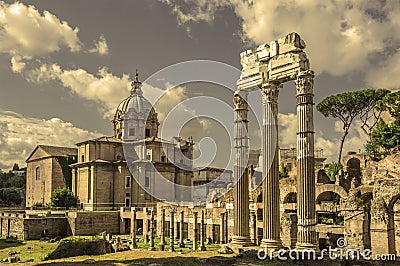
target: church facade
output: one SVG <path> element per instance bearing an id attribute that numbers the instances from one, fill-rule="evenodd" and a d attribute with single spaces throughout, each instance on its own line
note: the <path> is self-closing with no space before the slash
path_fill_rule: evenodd
<path id="1" fill-rule="evenodd" d="M 78 150 L 78 162 L 71 165 L 72 171 L 72 190 L 79 200 L 81 208 L 91 210 L 107 210 L 135 206 L 147 206 L 155 204 L 159 200 L 152 196 L 161 187 L 156 184 L 156 175 L 161 174 L 166 180 L 170 181 L 170 187 L 161 188 L 173 192 L 175 201 L 190 201 L 190 195 L 180 193 L 174 190 L 173 184 L 177 184 L 190 187 L 192 183 L 191 159 L 193 158 L 193 142 L 191 138 L 187 140 L 177 137 L 170 140 L 162 140 L 157 136 L 159 125 L 157 114 L 149 101 L 143 95 L 137 73 L 136 78 L 132 83 L 131 94 L 118 105 L 113 121 L 114 137 L 103 137 L 82 142 L 77 144 Z"/>

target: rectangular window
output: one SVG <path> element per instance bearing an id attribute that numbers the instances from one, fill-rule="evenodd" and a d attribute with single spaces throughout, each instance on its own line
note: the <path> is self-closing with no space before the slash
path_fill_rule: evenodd
<path id="1" fill-rule="evenodd" d="M 166 156 L 162 155 L 164 156 L 161 156 L 161 161 L 164 162 L 166 161 Z"/>
<path id="2" fill-rule="evenodd" d="M 150 129 L 145 129 L 145 137 L 149 137 L 150 135 Z"/>
<path id="3" fill-rule="evenodd" d="M 150 178 L 151 177 L 147 176 L 145 178 L 145 186 L 146 188 L 150 188 Z"/>
<path id="4" fill-rule="evenodd" d="M 131 184 L 130 179 L 131 179 L 130 176 L 126 176 L 126 178 L 125 187 L 128 188 L 130 187 L 130 182 Z"/>
<path id="5" fill-rule="evenodd" d="M 127 198 L 125 200 L 125 207 L 130 207 L 130 200 L 131 199 Z"/>
<path id="6" fill-rule="evenodd" d="M 129 128 L 129 136 L 135 136 L 135 128 Z"/>
<path id="7" fill-rule="evenodd" d="M 147 149 L 146 155 L 146 159 L 151 161 L 152 159 L 152 149 Z"/>

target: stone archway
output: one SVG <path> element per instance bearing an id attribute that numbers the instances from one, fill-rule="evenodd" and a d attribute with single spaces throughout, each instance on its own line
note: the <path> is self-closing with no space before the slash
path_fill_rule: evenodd
<path id="1" fill-rule="evenodd" d="M 329 184 L 333 183 L 330 179 L 326 173 L 327 172 L 323 169 L 319 169 L 317 173 L 317 183 L 322 184 Z"/>
<path id="2" fill-rule="evenodd" d="M 263 206 L 264 228 L 262 246 L 268 249 L 279 249 L 282 245 L 280 234 L 280 215 L 279 174 L 278 170 L 279 166 L 278 121 L 278 100 L 279 90 L 286 82 L 294 80 L 296 87 L 296 101 L 298 122 L 299 126 L 297 136 L 297 207 L 298 223 L 297 242 L 296 247 L 300 249 L 313 249 L 317 247 L 315 196 L 314 155 L 313 101 L 313 84 L 314 74 L 309 67 L 309 61 L 304 51 L 305 43 L 297 33 L 291 33 L 282 38 L 246 51 L 240 54 L 242 69 L 241 76 L 237 83 L 237 90 L 234 97 L 234 177 L 238 181 L 234 189 L 235 210 L 234 233 L 232 244 L 245 246 L 250 244 L 249 229 L 248 176 L 245 170 L 247 166 L 247 158 L 249 150 L 247 130 L 248 126 L 247 114 L 248 110 L 247 99 L 248 93 L 255 90 L 261 90 L 263 105 L 263 142 L 262 146 L 263 168 Z"/>
<path id="3" fill-rule="evenodd" d="M 400 233 L 400 230 L 396 230 L 396 223 L 400 228 L 400 219 L 395 220 L 395 214 L 394 209 L 400 198 L 400 180 L 396 179 L 383 179 L 378 181 L 374 188 L 373 199 L 371 202 L 371 243 L 373 252 L 379 254 L 398 254 L 400 249 L 400 239 L 396 238 L 397 233 Z M 400 211 L 400 207 L 396 206 L 399 210 L 396 211 Z M 387 239 L 387 241 L 382 241 L 383 239 Z"/>
<path id="4" fill-rule="evenodd" d="M 287 194 L 284 198 L 283 202 L 284 204 L 287 203 L 297 203 L 297 193 L 295 192 L 291 192 Z"/>
<path id="5" fill-rule="evenodd" d="M 398 194 L 393 196 L 391 200 L 390 200 L 387 208 L 388 216 L 387 230 L 388 244 L 388 250 L 389 254 L 397 254 L 400 252 L 397 252 L 400 243 L 398 243 L 399 241 L 398 237 L 396 237 L 396 233 L 399 221 L 398 220 L 398 215 L 396 215 L 399 211 L 399 205 L 400 194 Z M 396 206 L 397 208 L 394 207 Z"/>
<path id="6" fill-rule="evenodd" d="M 344 188 L 338 185 L 334 184 L 322 184 L 316 186 L 316 199 L 321 193 L 326 192 L 333 192 L 337 194 L 342 198 L 347 198 L 348 194 Z"/>

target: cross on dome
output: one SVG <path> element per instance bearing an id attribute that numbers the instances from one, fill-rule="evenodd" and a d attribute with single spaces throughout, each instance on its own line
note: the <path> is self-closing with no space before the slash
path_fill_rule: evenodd
<path id="1" fill-rule="evenodd" d="M 138 69 L 136 69 L 135 79 L 131 84 L 132 88 L 131 91 L 131 95 L 141 95 L 143 94 L 141 88 L 142 83 L 139 80 L 138 75 L 139 77 L 138 73 Z"/>

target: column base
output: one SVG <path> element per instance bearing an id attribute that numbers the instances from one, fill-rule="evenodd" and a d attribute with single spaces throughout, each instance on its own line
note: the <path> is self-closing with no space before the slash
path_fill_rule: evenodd
<path id="1" fill-rule="evenodd" d="M 317 233 L 315 227 L 315 225 L 309 225 L 307 226 L 298 226 L 297 238 L 296 249 L 303 250 L 317 250 L 318 248 L 318 238 Z"/>
<path id="2" fill-rule="evenodd" d="M 199 251 L 206 251 L 206 247 L 204 246 L 200 246 L 199 249 Z"/>
<path id="3" fill-rule="evenodd" d="M 231 241 L 230 244 L 243 247 L 251 246 L 255 245 L 251 242 L 250 237 L 242 236 L 233 236 Z"/>
<path id="4" fill-rule="evenodd" d="M 165 249 L 165 243 L 159 243 L 159 249 L 160 251 L 164 251 Z"/>
<path id="5" fill-rule="evenodd" d="M 280 240 L 268 239 L 262 239 L 261 244 L 260 246 L 265 249 L 269 252 L 269 251 L 274 250 L 278 251 L 278 250 L 283 248 L 282 242 Z"/>
<path id="6" fill-rule="evenodd" d="M 151 251 L 155 251 L 155 248 L 153 247 L 149 247 L 148 250 Z"/>

